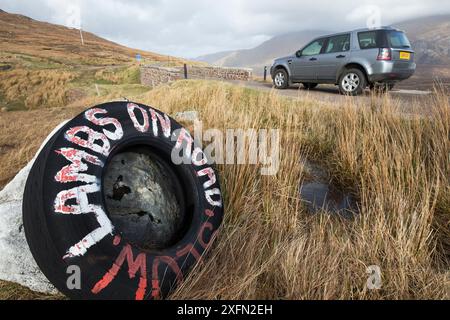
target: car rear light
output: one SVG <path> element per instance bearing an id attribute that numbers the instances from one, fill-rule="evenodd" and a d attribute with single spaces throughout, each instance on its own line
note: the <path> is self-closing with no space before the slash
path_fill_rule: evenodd
<path id="1" fill-rule="evenodd" d="M 377 60 L 381 60 L 386 61 L 392 60 L 392 56 L 391 49 L 387 48 L 381 48 L 379 49 L 379 53 L 377 59 Z"/>

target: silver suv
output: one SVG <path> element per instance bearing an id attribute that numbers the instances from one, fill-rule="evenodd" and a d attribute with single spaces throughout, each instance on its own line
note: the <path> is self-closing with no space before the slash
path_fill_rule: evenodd
<path id="1" fill-rule="evenodd" d="M 396 82 L 409 78 L 414 74 L 416 67 L 414 60 L 414 52 L 407 37 L 404 32 L 390 27 L 383 27 L 375 29 L 364 29 L 324 36 L 313 40 L 293 56 L 276 59 L 271 69 L 271 74 L 275 88 L 284 89 L 293 83 L 302 83 L 305 88 L 312 89 L 319 84 L 326 83 L 339 85 L 340 93 L 350 95 L 358 95 L 368 86 L 372 88 L 379 87 L 391 89 Z"/>

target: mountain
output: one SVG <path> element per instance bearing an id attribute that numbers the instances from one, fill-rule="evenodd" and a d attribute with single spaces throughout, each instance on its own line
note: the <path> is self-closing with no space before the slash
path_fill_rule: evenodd
<path id="1" fill-rule="evenodd" d="M 77 103 L 85 99 L 100 99 L 104 96 L 112 97 L 130 97 L 145 91 L 149 89 L 140 85 L 140 64 L 136 59 L 136 54 L 140 54 L 144 63 L 168 63 L 175 65 L 183 64 L 186 60 L 130 48 L 99 37 L 92 33 L 49 23 L 34 20 L 26 16 L 0 11 L 0 111 L 25 110 L 52 107 L 61 107 Z"/>
<path id="2" fill-rule="evenodd" d="M 138 52 L 145 59 L 156 61 L 167 61 L 169 57 L 153 53 L 135 49 L 131 49 L 99 37 L 89 32 L 83 31 L 82 33 L 84 44 L 82 44 L 80 30 L 45 22 L 37 21 L 25 16 L 17 14 L 10 14 L 0 9 L 0 39 L 2 46 L 0 50 L 3 55 L 7 52 L 24 54 L 42 58 L 47 60 L 51 59 L 57 63 L 59 62 L 68 65 L 80 64 L 99 65 L 113 65 L 133 61 Z M 176 61 L 180 59 L 171 58 Z"/>
<path id="3" fill-rule="evenodd" d="M 220 66 L 229 67 L 241 67 L 252 68 L 255 74 L 259 75 L 263 73 L 264 66 L 270 66 L 275 58 L 292 54 L 298 50 L 309 41 L 313 38 L 320 35 L 332 33 L 328 31 L 318 30 L 304 30 L 304 31 L 288 33 L 273 37 L 255 48 L 243 50 L 229 51 L 221 52 L 197 57 L 196 60 Z"/>
<path id="4" fill-rule="evenodd" d="M 395 26 L 402 30 L 406 31 L 409 38 L 416 53 L 416 60 L 419 65 L 427 64 L 434 65 L 450 65 L 450 15 L 441 15 L 437 16 L 418 18 L 395 24 Z"/>
<path id="5" fill-rule="evenodd" d="M 292 54 L 316 36 L 333 33 L 331 31 L 305 30 L 276 36 L 253 49 L 230 51 L 201 56 L 195 59 L 197 60 L 228 67 L 246 67 L 253 68 L 256 75 L 261 75 L 263 71 L 263 66 L 269 66 L 275 58 Z M 398 23 L 392 25 L 405 31 L 411 41 L 413 47 L 416 51 L 416 57 L 419 67 L 424 65 L 439 66 L 445 66 L 446 70 L 450 64 L 450 15 L 440 15 L 413 19 Z M 434 68 L 438 72 L 440 68 Z"/>

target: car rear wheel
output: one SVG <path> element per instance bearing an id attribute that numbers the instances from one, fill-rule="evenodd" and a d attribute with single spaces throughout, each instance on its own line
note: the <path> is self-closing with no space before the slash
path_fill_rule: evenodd
<path id="1" fill-rule="evenodd" d="M 316 83 L 302 83 L 303 87 L 308 90 L 310 90 L 315 88 L 319 85 Z"/>
<path id="2" fill-rule="evenodd" d="M 273 81 L 274 85 L 277 89 L 286 89 L 288 86 L 288 75 L 286 71 L 282 69 L 280 69 L 275 72 L 275 73 Z"/>
<path id="3" fill-rule="evenodd" d="M 346 95 L 350 95 L 354 96 L 362 93 L 366 86 L 366 80 L 364 75 L 362 71 L 358 69 L 347 69 L 341 76 L 339 82 L 339 88 L 341 93 Z"/>

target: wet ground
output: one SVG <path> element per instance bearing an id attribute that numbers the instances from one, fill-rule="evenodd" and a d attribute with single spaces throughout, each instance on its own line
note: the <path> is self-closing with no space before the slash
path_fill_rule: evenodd
<path id="1" fill-rule="evenodd" d="M 306 161 L 304 163 L 306 173 L 306 177 L 300 187 L 300 195 L 303 203 L 309 212 L 313 214 L 325 211 L 332 214 L 337 214 L 346 218 L 350 218 L 359 212 L 356 200 L 350 193 L 340 189 L 332 184 L 328 174 L 324 168 L 317 164 Z"/>

